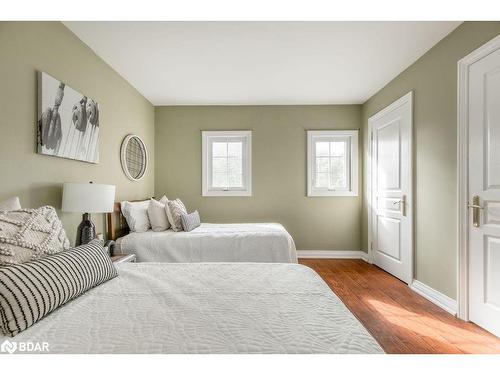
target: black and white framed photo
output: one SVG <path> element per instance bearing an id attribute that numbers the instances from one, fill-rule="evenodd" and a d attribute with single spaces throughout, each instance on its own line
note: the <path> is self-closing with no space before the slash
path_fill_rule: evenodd
<path id="1" fill-rule="evenodd" d="M 37 137 L 38 153 L 53 156 L 94 163 L 99 163 L 99 106 L 96 101 L 78 92 L 62 82 L 44 72 L 38 72 L 38 133 Z"/>

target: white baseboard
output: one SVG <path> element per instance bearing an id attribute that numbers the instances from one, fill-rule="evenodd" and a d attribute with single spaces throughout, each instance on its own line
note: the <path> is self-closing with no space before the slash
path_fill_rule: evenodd
<path id="1" fill-rule="evenodd" d="M 457 315 L 457 301 L 437 291 L 423 283 L 417 280 L 413 280 L 411 285 L 411 289 L 425 298 L 443 309 L 449 313 L 453 315 Z"/>
<path id="2" fill-rule="evenodd" d="M 368 254 L 362 251 L 342 250 L 297 250 L 298 258 L 310 258 L 333 259 L 361 259 L 367 262 L 368 258 Z"/>

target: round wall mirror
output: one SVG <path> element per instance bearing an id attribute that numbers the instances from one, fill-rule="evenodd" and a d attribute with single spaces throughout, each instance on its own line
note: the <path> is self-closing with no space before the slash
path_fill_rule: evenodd
<path id="1" fill-rule="evenodd" d="M 146 172 L 148 163 L 147 149 L 141 138 L 136 135 L 130 134 L 125 137 L 121 146 L 121 162 L 123 170 L 127 177 L 132 180 L 135 181 L 142 179 Z"/>

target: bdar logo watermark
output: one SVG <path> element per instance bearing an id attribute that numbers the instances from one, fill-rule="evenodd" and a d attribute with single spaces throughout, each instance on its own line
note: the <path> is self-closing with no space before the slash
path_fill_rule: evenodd
<path id="1" fill-rule="evenodd" d="M 20 353 L 27 353 L 46 352 L 50 351 L 48 342 L 29 342 L 31 341 L 23 342 L 13 342 L 9 340 L 5 340 L 0 346 L 0 352 L 12 354 L 17 352 Z"/>
<path id="2" fill-rule="evenodd" d="M 17 343 L 15 342 L 10 342 L 9 340 L 5 340 L 0 346 L 0 351 L 6 353 L 13 354 L 17 349 Z"/>

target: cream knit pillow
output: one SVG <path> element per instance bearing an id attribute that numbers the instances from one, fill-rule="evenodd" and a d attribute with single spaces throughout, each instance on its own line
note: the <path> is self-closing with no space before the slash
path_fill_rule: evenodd
<path id="1" fill-rule="evenodd" d="M 54 208 L 46 206 L 36 209 L 23 209 L 12 211 L 0 212 L 0 266 L 5 266 L 22 263 L 48 255 L 57 253 L 68 249 L 70 244 L 65 232 Z"/>

